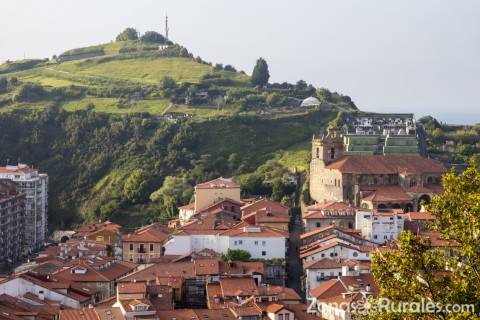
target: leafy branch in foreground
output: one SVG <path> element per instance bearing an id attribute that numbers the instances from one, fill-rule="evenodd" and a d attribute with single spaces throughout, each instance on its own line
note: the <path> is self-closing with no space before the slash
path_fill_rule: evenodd
<path id="1" fill-rule="evenodd" d="M 408 311 L 396 312 L 389 310 L 380 311 L 371 309 L 362 318 L 369 319 L 479 319 L 480 304 L 480 176 L 478 166 L 472 159 L 469 167 L 461 174 L 457 176 L 453 170 L 443 176 L 444 194 L 433 197 L 432 202 L 427 209 L 436 215 L 437 219 L 432 228 L 431 239 L 427 237 L 419 237 L 407 230 L 401 234 L 397 248 L 378 253 L 372 257 L 372 268 L 375 279 L 381 289 L 380 296 L 388 299 L 394 303 L 429 301 L 445 306 L 454 304 L 463 305 L 473 305 L 475 311 L 466 311 L 455 313 L 451 313 L 444 310 L 432 313 L 412 313 Z"/>

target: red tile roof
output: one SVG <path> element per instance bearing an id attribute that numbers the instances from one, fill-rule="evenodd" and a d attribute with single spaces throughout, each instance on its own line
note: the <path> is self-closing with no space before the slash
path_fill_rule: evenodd
<path id="1" fill-rule="evenodd" d="M 123 294 L 127 294 L 140 293 L 144 294 L 146 292 L 146 288 L 147 288 L 145 283 L 120 283 L 117 285 L 117 289 L 118 293 Z"/>
<path id="2" fill-rule="evenodd" d="M 444 173 L 446 170 L 443 165 L 430 159 L 418 156 L 410 155 L 367 155 L 357 156 L 345 156 L 327 166 L 326 168 L 338 170 L 343 173 L 364 174 L 392 174 L 405 172 L 412 173 Z"/>
<path id="3" fill-rule="evenodd" d="M 97 314 L 93 308 L 82 308 L 80 309 L 68 309 L 60 310 L 59 320 L 98 320 Z"/>
<path id="4" fill-rule="evenodd" d="M 317 287 L 311 290 L 310 291 L 310 295 L 318 299 L 323 299 L 331 297 L 338 295 L 345 291 L 343 290 L 345 289 L 341 282 L 338 281 L 338 279 L 332 279 L 325 282 L 324 282 Z"/>
<path id="5" fill-rule="evenodd" d="M 363 201 L 376 202 L 390 202 L 394 201 L 401 202 L 408 202 L 412 201 L 412 197 L 407 194 L 400 186 L 396 185 L 389 185 L 387 186 L 376 186 L 374 191 L 370 194 L 366 196 L 362 199 Z"/>
<path id="6" fill-rule="evenodd" d="M 341 231 L 345 233 L 354 235 L 355 233 L 356 235 L 360 234 L 360 230 L 350 229 L 341 227 L 331 224 L 333 225 L 328 225 L 314 230 L 300 235 L 300 239 L 305 239 L 315 235 L 326 231 L 331 229 L 335 229 Z"/>
<path id="7" fill-rule="evenodd" d="M 198 184 L 195 187 L 195 189 L 207 189 L 228 188 L 240 188 L 240 185 L 239 185 L 235 183 L 230 179 L 222 178 L 224 177 L 220 177 L 213 180 Z"/>
<path id="8" fill-rule="evenodd" d="M 158 223 L 155 223 L 141 228 L 137 230 L 133 233 L 128 234 L 123 236 L 122 239 L 125 242 L 142 242 L 157 243 L 161 243 L 168 239 L 169 233 L 168 228 Z"/>
<path id="9" fill-rule="evenodd" d="M 310 249 L 301 253 L 300 256 L 301 259 L 305 258 L 310 256 L 338 246 L 361 252 L 365 250 L 363 250 L 346 244 L 342 242 L 339 242 L 335 241 L 325 244 L 325 245 Z M 366 251 L 370 253 L 370 250 Z"/>
<path id="10" fill-rule="evenodd" d="M 289 208 L 279 203 L 267 198 L 262 198 L 260 199 L 255 201 L 251 203 L 244 205 L 241 209 L 244 216 L 261 209 L 266 209 L 264 208 L 271 210 L 271 211 L 282 212 L 288 215 L 289 209 Z"/>
<path id="11" fill-rule="evenodd" d="M 279 237 L 288 238 L 289 234 L 287 231 L 267 226 L 252 226 L 244 222 L 241 222 L 231 229 L 223 232 L 219 235 L 234 237 Z"/>
<path id="12" fill-rule="evenodd" d="M 340 268 L 345 264 L 339 259 L 322 258 L 322 259 L 306 261 L 303 265 L 304 269 L 331 269 Z"/>
<path id="13" fill-rule="evenodd" d="M 205 258 L 207 259 L 197 259 L 194 261 L 195 269 L 196 274 L 200 276 L 207 275 L 219 275 L 220 273 L 220 264 L 218 259 L 211 259 Z"/>
<path id="14" fill-rule="evenodd" d="M 291 220 L 287 212 L 276 211 L 272 211 L 266 208 L 263 208 L 243 216 L 242 220 L 251 222 L 255 224 L 264 223 L 287 223 Z"/>
<path id="15" fill-rule="evenodd" d="M 351 290 L 351 288 L 355 288 L 356 289 L 361 288 L 365 289 L 367 285 L 370 285 L 370 292 L 371 292 L 376 296 L 378 296 L 380 290 L 372 274 L 359 274 L 361 275 L 353 276 L 341 276 L 338 278 L 342 283 L 345 287 L 347 289 Z"/>
<path id="16" fill-rule="evenodd" d="M 245 296 L 249 297 L 258 294 L 257 286 L 253 278 L 221 278 L 219 282 L 220 284 L 222 294 L 224 297 L 239 296 Z"/>
<path id="17" fill-rule="evenodd" d="M 300 302 L 301 298 L 299 294 L 293 289 L 288 287 L 267 285 L 266 286 L 262 285 L 257 288 L 259 297 L 260 296 L 276 296 L 279 301 L 295 301 Z"/>

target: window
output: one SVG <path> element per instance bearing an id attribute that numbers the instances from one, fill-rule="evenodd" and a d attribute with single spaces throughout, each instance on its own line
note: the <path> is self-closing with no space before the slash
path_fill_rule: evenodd
<path id="1" fill-rule="evenodd" d="M 353 252 L 353 256 L 356 257 L 358 256 L 358 252 Z"/>
<path id="2" fill-rule="evenodd" d="M 387 235 L 384 235 L 384 239 L 387 239 Z"/>
<path id="3" fill-rule="evenodd" d="M 283 314 L 279 314 L 278 316 L 278 320 L 283 320 Z"/>
<path id="4" fill-rule="evenodd" d="M 262 256 L 266 256 L 266 251 L 262 251 Z"/>
<path id="5" fill-rule="evenodd" d="M 153 252 L 154 250 L 154 244 L 151 243 L 150 246 L 150 251 Z"/>
<path id="6" fill-rule="evenodd" d="M 235 240 L 234 243 L 235 246 L 239 243 Z"/>
<path id="7" fill-rule="evenodd" d="M 375 234 L 374 237 L 374 239 L 377 239 L 378 237 L 379 236 Z"/>
<path id="8" fill-rule="evenodd" d="M 320 153 L 320 149 L 318 148 L 316 148 L 316 158 L 319 158 Z"/>
<path id="9" fill-rule="evenodd" d="M 323 252 L 321 255 L 322 258 L 326 256 L 325 255 Z"/>
<path id="10" fill-rule="evenodd" d="M 289 320 L 289 314 L 285 314 L 284 316 L 284 320 Z"/>
<path id="11" fill-rule="evenodd" d="M 330 159 L 334 159 L 335 157 L 335 149 L 333 148 L 331 148 L 330 153 Z"/>
<path id="12" fill-rule="evenodd" d="M 239 240 L 238 242 L 240 246 L 241 245 L 243 244 L 243 240 Z"/>
<path id="13" fill-rule="evenodd" d="M 129 247 L 130 251 L 133 251 L 134 250 L 133 245 L 133 243 L 130 243 Z"/>
<path id="14" fill-rule="evenodd" d="M 254 245 L 258 245 L 258 241 L 254 241 Z"/>
<path id="15" fill-rule="evenodd" d="M 262 246 L 266 246 L 266 241 L 262 241 Z"/>
<path id="16" fill-rule="evenodd" d="M 319 222 L 317 222 L 316 225 L 317 228 L 320 228 L 321 227 L 321 223 Z"/>

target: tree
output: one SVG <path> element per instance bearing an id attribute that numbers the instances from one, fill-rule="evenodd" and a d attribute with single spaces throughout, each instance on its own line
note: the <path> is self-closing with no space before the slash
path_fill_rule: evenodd
<path id="1" fill-rule="evenodd" d="M 166 42 L 166 41 L 165 37 L 161 34 L 157 32 L 153 31 L 146 31 L 141 37 L 141 41 L 146 42 L 154 43 L 165 44 Z"/>
<path id="2" fill-rule="evenodd" d="M 240 249 L 228 249 L 227 252 L 224 257 L 226 261 L 247 261 L 251 259 L 251 255 L 250 252 Z"/>
<path id="3" fill-rule="evenodd" d="M 285 102 L 286 98 L 282 95 L 276 92 L 275 92 L 268 95 L 266 101 L 269 106 L 276 107 L 282 106 Z"/>
<path id="4" fill-rule="evenodd" d="M 451 244 L 446 251 L 432 246 L 429 239 L 418 237 L 409 231 L 404 232 L 400 235 L 398 249 L 374 255 L 372 259 L 373 274 L 381 290 L 381 296 L 395 302 L 408 301 L 419 302 L 425 299 L 442 305 L 453 304 L 473 305 L 477 313 L 480 309 L 480 242 L 480 176 L 477 164 L 472 161 L 469 167 L 458 177 L 453 170 L 443 176 L 444 193 L 439 196 L 434 196 L 431 203 L 426 209 L 435 214 L 437 218 L 431 229 L 440 235 L 441 239 Z M 472 313 L 467 312 L 460 314 L 442 313 L 418 314 L 399 313 L 393 314 L 387 311 L 380 312 L 370 309 L 365 318 L 372 319 L 478 319 L 478 313 L 475 318 Z"/>
<path id="5" fill-rule="evenodd" d="M 130 175 L 125 182 L 123 190 L 123 194 L 126 199 L 133 203 L 138 203 L 146 199 L 146 193 L 145 193 L 147 185 L 148 175 L 144 169 L 138 169 L 134 171 Z"/>
<path id="6" fill-rule="evenodd" d="M 236 72 L 237 70 L 231 65 L 225 65 L 225 67 L 223 68 L 225 71 Z"/>
<path id="7" fill-rule="evenodd" d="M 160 87 L 163 89 L 175 89 L 177 88 L 177 84 L 175 80 L 172 78 L 168 76 L 164 76 L 160 81 Z"/>
<path id="8" fill-rule="evenodd" d="M 174 217 L 177 213 L 177 209 L 178 205 L 184 204 L 189 202 L 191 197 L 193 193 L 193 189 L 187 182 L 185 178 L 175 177 L 171 176 L 167 176 L 164 181 L 162 187 L 157 190 L 150 195 L 151 201 L 161 203 L 164 209 L 170 217 Z"/>
<path id="9" fill-rule="evenodd" d="M 119 34 L 117 35 L 116 39 L 117 43 L 119 41 L 138 40 L 138 33 L 136 29 L 129 27 L 124 30 Z"/>
<path id="10" fill-rule="evenodd" d="M 271 196 L 272 200 L 279 202 L 281 200 L 284 195 L 284 188 L 283 183 L 281 178 L 277 178 L 273 181 L 272 188 L 272 192 Z"/>
<path id="11" fill-rule="evenodd" d="M 36 101 L 46 97 L 47 93 L 47 92 L 41 85 L 35 84 L 27 83 L 23 85 L 22 85 L 16 93 L 13 98 L 14 101 L 20 101 L 18 102 L 29 101 Z"/>
<path id="12" fill-rule="evenodd" d="M 0 77 L 0 94 L 3 93 L 7 92 L 7 87 L 8 83 L 7 79 L 2 77 L 1 79 Z"/>
<path id="13" fill-rule="evenodd" d="M 251 79 L 251 83 L 255 86 L 259 86 L 261 87 L 265 86 L 268 82 L 270 76 L 268 67 L 267 63 L 263 58 L 259 58 L 257 61 L 252 73 Z"/>

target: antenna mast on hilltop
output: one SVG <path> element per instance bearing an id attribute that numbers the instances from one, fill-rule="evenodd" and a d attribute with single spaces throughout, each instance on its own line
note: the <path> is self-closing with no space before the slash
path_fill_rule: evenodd
<path id="1" fill-rule="evenodd" d="M 168 42 L 169 38 L 168 34 L 169 30 L 168 23 L 168 15 L 166 15 L 165 20 L 165 34 L 166 42 Z"/>

